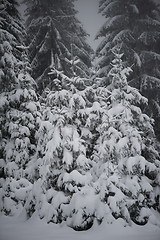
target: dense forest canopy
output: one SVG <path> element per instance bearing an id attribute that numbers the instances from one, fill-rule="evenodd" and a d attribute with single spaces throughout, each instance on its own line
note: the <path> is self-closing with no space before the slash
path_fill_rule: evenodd
<path id="1" fill-rule="evenodd" d="M 17 0 L 1 0 L 0 5 L 0 51 L 1 55 L 0 64 L 0 208 L 1 214 L 13 216 L 23 213 L 27 219 L 36 214 L 47 222 L 60 223 L 64 222 L 75 230 L 86 230 L 93 226 L 95 221 L 99 224 L 105 221 L 109 223 L 121 217 L 129 227 L 133 223 L 144 225 L 149 222 L 159 225 L 156 215 L 160 210 L 160 146 L 159 142 L 160 96 L 160 63 L 160 14 L 158 5 L 152 0 L 141 1 L 135 0 L 99 0 L 99 12 L 106 17 L 106 21 L 96 35 L 103 38 L 95 54 L 98 59 L 98 65 L 94 66 L 92 61 L 93 51 L 87 42 L 87 34 L 77 16 L 73 0 L 23 1 L 26 5 L 26 21 L 21 19 Z"/>

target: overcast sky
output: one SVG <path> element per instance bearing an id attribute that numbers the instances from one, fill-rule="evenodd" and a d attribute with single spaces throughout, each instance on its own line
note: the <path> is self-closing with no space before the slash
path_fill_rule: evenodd
<path id="1" fill-rule="evenodd" d="M 100 41 L 101 40 L 98 40 L 94 41 L 95 36 L 99 29 L 105 21 L 105 18 L 100 15 L 102 14 L 98 14 L 98 8 L 99 0 L 77 0 L 75 3 L 75 7 L 79 12 L 79 14 L 77 16 L 80 21 L 81 21 L 83 25 L 85 30 L 90 34 L 90 37 L 88 39 L 89 43 L 92 47 L 95 50 Z"/>

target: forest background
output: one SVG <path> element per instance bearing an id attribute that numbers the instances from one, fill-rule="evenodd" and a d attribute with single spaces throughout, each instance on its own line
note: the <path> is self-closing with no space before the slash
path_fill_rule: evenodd
<path id="1" fill-rule="evenodd" d="M 18 216 L 22 214 L 28 220 L 36 214 L 48 223 L 60 224 L 64 222 L 70 227 L 78 231 L 87 230 L 93 226 L 96 221 L 99 225 L 103 222 L 111 223 L 117 219 L 122 219 L 128 225 L 144 225 L 149 222 L 159 226 L 158 216 L 160 209 L 160 143 L 160 63 L 160 12 L 159 5 L 153 0 L 140 1 L 134 0 L 99 0 L 99 14 L 103 15 L 104 22 L 97 32 L 95 38 L 100 40 L 95 52 L 87 41 L 88 35 L 78 17 L 73 0 L 24 1 L 26 5 L 26 12 L 25 23 L 21 18 L 16 0 L 2 0 L 0 4 L 1 21 L 0 26 L 0 50 L 1 54 L 0 67 L 0 125 L 1 129 L 0 142 L 0 206 L 1 214 L 12 216 Z"/>

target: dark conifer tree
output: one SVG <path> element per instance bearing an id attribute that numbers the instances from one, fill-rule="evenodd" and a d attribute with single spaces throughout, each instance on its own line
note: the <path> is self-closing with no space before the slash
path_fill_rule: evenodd
<path id="1" fill-rule="evenodd" d="M 90 55 L 92 51 L 86 40 L 87 35 L 79 21 L 76 16 L 77 11 L 74 8 L 74 0 L 66 1 L 59 1 L 55 0 L 51 1 L 50 0 L 44 1 L 26 1 L 27 7 L 27 12 L 28 18 L 26 23 L 28 36 L 30 57 L 33 72 L 33 76 L 36 80 L 40 88 L 40 91 L 45 88 L 48 84 L 48 78 L 47 74 L 53 66 L 52 65 L 53 61 L 57 70 L 63 70 L 66 75 L 70 77 L 73 75 L 73 71 L 78 75 L 82 77 L 89 76 L 90 72 L 89 68 L 91 67 L 91 59 Z"/>
<path id="2" fill-rule="evenodd" d="M 160 137 L 159 127 L 160 113 L 160 47 L 160 10 L 158 5 L 152 0 L 137 0 L 101 0 L 99 3 L 99 12 L 106 17 L 106 21 L 97 34 L 97 38 L 103 36 L 103 40 L 97 49 L 97 55 L 101 57 L 99 64 L 99 75 L 104 78 L 103 84 L 109 84 L 108 72 L 111 69 L 109 64 L 112 59 L 112 54 L 110 50 L 111 49 L 118 44 L 121 43 L 121 48 L 124 53 L 124 60 L 128 66 L 132 66 L 133 72 L 128 79 L 130 85 L 139 89 L 143 95 L 147 97 L 149 101 L 149 106 L 144 110 L 151 115 L 155 120 L 155 131 L 157 136 Z"/>

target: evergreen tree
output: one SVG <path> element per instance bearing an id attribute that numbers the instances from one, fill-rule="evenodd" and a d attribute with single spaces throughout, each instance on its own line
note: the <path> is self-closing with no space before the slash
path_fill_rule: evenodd
<path id="1" fill-rule="evenodd" d="M 160 56 L 160 50 L 159 46 L 160 42 L 160 17 L 159 6 L 152 0 L 142 1 L 144 0 L 120 0 L 116 1 L 106 0 L 101 0 L 99 4 L 99 12 L 106 17 L 106 21 L 97 34 L 97 37 L 104 37 L 97 50 L 97 54 L 102 57 L 99 62 L 99 75 L 104 78 L 103 84 L 109 84 L 108 72 L 110 71 L 110 63 L 113 57 L 110 49 L 117 46 L 120 42 L 122 44 L 121 48 L 124 53 L 124 60 L 127 66 L 132 66 L 133 71 L 128 78 L 130 85 L 139 89 L 144 96 L 148 98 L 149 104 L 145 111 L 145 112 L 150 114 L 155 120 L 154 128 L 157 136 L 160 137 L 159 133 L 160 107 L 160 70 L 159 66 Z"/>
<path id="2" fill-rule="evenodd" d="M 36 80 L 38 84 L 41 92 L 48 84 L 48 78 L 47 74 L 53 66 L 54 63 L 56 69 L 64 71 L 64 74 L 70 77 L 73 75 L 73 72 L 82 77 L 89 76 L 90 72 L 89 68 L 91 67 L 91 59 L 90 55 L 92 52 L 92 50 L 86 41 L 87 35 L 79 21 L 76 16 L 77 11 L 74 8 L 74 0 L 67 1 L 59 1 L 55 0 L 51 1 L 50 0 L 44 1 L 40 1 L 26 1 L 28 7 L 27 9 L 28 15 L 27 24 L 26 22 L 28 36 L 29 48 L 31 64 L 33 72 L 33 76 Z"/>
<path id="3" fill-rule="evenodd" d="M 104 105 L 103 100 L 109 95 L 106 89 L 99 88 L 92 86 L 92 78 L 90 81 L 90 86 L 87 86 L 89 82 L 88 79 L 84 79 L 77 77 L 69 78 L 56 69 L 52 69 L 49 75 L 52 81 L 51 90 L 47 89 L 41 97 L 43 111 L 43 115 L 37 135 L 38 142 L 37 149 L 37 161 L 35 167 L 38 173 L 38 177 L 25 207 L 29 217 L 37 210 L 39 214 L 40 218 L 46 218 L 47 222 L 59 223 L 65 221 L 70 226 L 77 230 L 82 230 L 90 228 L 93 223 L 98 202 L 101 203 L 95 194 L 92 184 L 92 179 L 91 172 L 92 164 L 91 157 L 93 154 L 94 145 L 98 137 L 96 129 L 101 120 L 102 110 L 98 101 Z M 101 92 L 101 96 L 97 95 Z"/>
<path id="4" fill-rule="evenodd" d="M 122 217 L 129 225 L 133 221 L 138 224 L 145 224 L 149 219 L 153 218 L 151 209 L 154 208 L 159 211 L 160 184 L 159 181 L 159 155 L 155 148 L 155 141 L 154 132 L 151 119 L 145 114 L 141 110 L 139 106 L 143 104 L 147 104 L 147 99 L 140 94 L 137 89 L 130 87 L 127 83 L 127 77 L 131 69 L 124 67 L 121 59 L 123 55 L 118 52 L 114 49 L 113 53 L 115 58 L 112 62 L 112 67 L 109 73 L 111 80 L 110 86 L 108 87 L 111 92 L 110 99 L 110 104 L 106 110 L 102 117 L 102 123 L 98 127 L 100 137 L 98 139 L 95 148 L 94 161 L 98 163 L 94 165 L 95 180 L 95 189 L 101 200 L 101 201 L 106 204 L 104 215 L 108 222 L 113 221 L 113 217 L 116 218 Z"/>
<path id="5" fill-rule="evenodd" d="M 34 90 L 35 84 L 29 73 L 29 69 L 25 51 L 27 50 L 22 46 L 23 42 L 23 34 L 24 30 L 21 24 L 19 15 L 16 7 L 18 2 L 5 0 L 0 4 L 1 14 L 0 45 L 1 57 L 2 55 L 0 64 L 1 68 L 0 110 L 0 131 L 1 135 L 0 140 L 0 167 L 1 171 L 0 186 L 0 195 L 1 199 L 0 210 L 6 214 L 12 215 L 20 211 L 25 202 L 28 193 L 32 187 L 33 177 L 32 168 L 30 163 L 35 152 L 35 132 L 37 124 L 38 111 L 40 107 Z"/>

